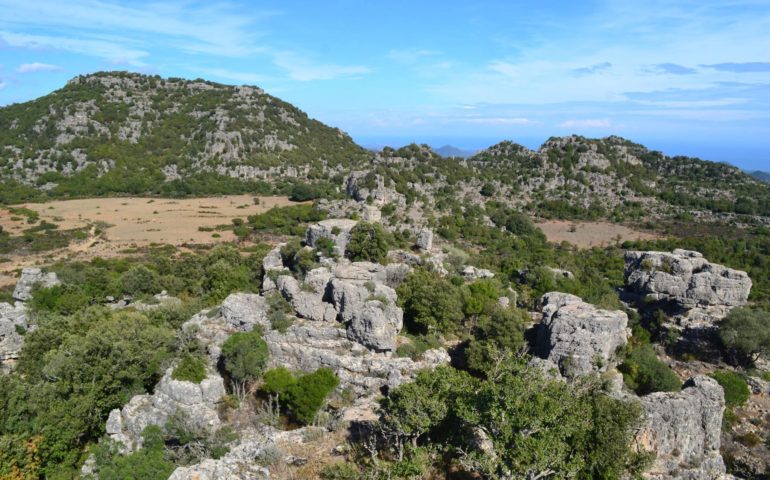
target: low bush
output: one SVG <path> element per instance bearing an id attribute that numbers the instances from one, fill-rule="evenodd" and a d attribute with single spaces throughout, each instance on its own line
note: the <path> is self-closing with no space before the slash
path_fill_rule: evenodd
<path id="1" fill-rule="evenodd" d="M 351 229 L 350 235 L 350 239 L 347 245 L 345 255 L 353 261 L 360 261 L 381 262 L 386 256 L 389 248 L 387 235 L 383 228 L 377 223 L 359 222 L 356 226 Z"/>
<path id="2" fill-rule="evenodd" d="M 733 407 L 740 406 L 746 403 L 749 398 L 751 393 L 748 385 L 745 379 L 740 375 L 731 371 L 717 371 L 709 375 L 714 379 L 723 387 L 725 400 L 727 407 Z"/>
<path id="3" fill-rule="evenodd" d="M 265 373 L 262 388 L 263 392 L 278 396 L 278 400 L 282 407 L 297 421 L 303 424 L 308 424 L 312 422 L 318 412 L 323 406 L 328 395 L 332 393 L 339 383 L 338 377 L 329 368 L 320 368 L 314 372 L 296 377 L 284 367 L 279 367 Z"/>
<path id="4" fill-rule="evenodd" d="M 618 368 L 623 374 L 626 385 L 640 395 L 661 391 L 680 391 L 682 383 L 670 367 L 658 359 L 651 345 L 644 344 L 632 349 L 628 352 L 624 361 Z"/>
<path id="5" fill-rule="evenodd" d="M 206 378 L 206 369 L 204 360 L 195 355 L 185 354 L 172 372 L 172 377 L 174 380 L 187 381 L 198 384 Z"/>

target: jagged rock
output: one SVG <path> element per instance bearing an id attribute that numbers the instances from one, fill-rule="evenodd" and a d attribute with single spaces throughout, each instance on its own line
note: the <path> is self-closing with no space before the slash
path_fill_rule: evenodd
<path id="1" fill-rule="evenodd" d="M 350 239 L 350 231 L 358 222 L 354 220 L 344 219 L 328 219 L 309 226 L 306 235 L 305 243 L 309 246 L 315 248 L 317 241 L 322 238 L 327 238 L 335 242 L 334 253 L 340 257 L 344 256 L 346 246 Z"/>
<path id="2" fill-rule="evenodd" d="M 200 384 L 171 379 L 173 368 L 168 368 L 152 395 L 145 394 L 135 396 L 121 409 L 115 409 L 110 412 L 106 425 L 106 432 L 112 440 L 120 443 L 124 452 L 130 452 L 142 446 L 141 434 L 145 427 L 153 424 L 162 427 L 173 415 L 183 415 L 191 428 L 197 431 L 214 432 L 221 424 L 216 409 L 216 405 L 226 393 L 222 377 L 210 371 L 207 376 Z"/>
<path id="3" fill-rule="evenodd" d="M 686 382 L 682 391 L 653 393 L 641 398 L 646 417 L 645 424 L 636 436 L 635 442 L 639 451 L 654 452 L 656 457 L 652 467 L 644 474 L 647 478 L 659 480 L 667 479 L 712 480 L 721 477 L 726 471 L 720 452 L 720 442 L 721 426 L 725 403 L 722 387 L 714 380 L 706 376 L 695 376 Z"/>
<path id="4" fill-rule="evenodd" d="M 747 383 L 751 390 L 753 394 L 770 394 L 770 382 L 760 378 L 753 376 L 747 376 L 746 379 Z"/>
<path id="5" fill-rule="evenodd" d="M 380 283 L 366 282 L 355 282 L 351 280 L 343 280 L 335 278 L 330 281 L 330 296 L 333 303 L 340 315 L 341 321 L 348 322 L 352 320 L 356 312 L 360 310 L 366 301 L 375 299 L 384 300 L 386 304 L 395 304 L 397 296 L 395 291 L 386 285 Z"/>
<path id="6" fill-rule="evenodd" d="M 430 229 L 424 228 L 419 233 L 416 245 L 419 249 L 428 251 L 432 249 L 433 241 L 433 233 Z"/>
<path id="7" fill-rule="evenodd" d="M 685 312 L 678 317 L 680 325 L 693 327 L 710 326 L 727 314 L 731 308 L 745 305 L 753 283 L 745 272 L 710 263 L 698 252 L 677 249 L 670 253 L 650 251 L 630 251 L 625 254 L 625 284 L 630 291 L 656 301 L 664 301 Z"/>
<path id="8" fill-rule="evenodd" d="M 496 275 L 488 269 L 483 269 L 472 266 L 466 266 L 463 270 L 463 276 L 468 280 L 476 280 L 481 279 L 492 278 Z"/>
<path id="9" fill-rule="evenodd" d="M 264 297 L 256 294 L 242 293 L 234 293 L 225 298 L 220 307 L 221 314 L 230 325 L 239 330 L 244 331 L 251 330 L 255 324 L 265 325 L 269 323 L 267 318 L 268 308 Z"/>
<path id="10" fill-rule="evenodd" d="M 142 302 L 138 302 L 129 305 L 138 311 L 148 311 L 159 308 L 176 306 L 181 305 L 182 302 L 179 298 L 168 295 L 165 290 L 160 293 L 153 296 L 153 301 L 150 303 Z"/>
<path id="11" fill-rule="evenodd" d="M 616 350 L 621 346 L 626 344 L 629 334 L 627 329 L 628 317 L 624 312 L 603 310 L 584 302 L 577 296 L 556 292 L 549 292 L 542 297 L 543 317 L 537 333 L 536 352 L 541 358 L 546 359 L 558 366 L 563 375 L 570 377 L 605 371 L 612 366 Z"/>
<path id="12" fill-rule="evenodd" d="M 0 303 L 0 373 L 5 373 L 11 370 L 13 364 L 22 348 L 24 341 L 24 337 L 19 330 L 27 330 L 29 327 L 24 306 L 18 302 L 15 306 L 7 303 Z"/>
<path id="13" fill-rule="evenodd" d="M 396 338 L 403 326 L 403 312 L 401 308 L 392 305 L 388 305 L 378 300 L 367 301 L 359 308 L 355 310 L 347 329 L 348 338 L 377 351 L 391 351 L 396 349 Z"/>
<path id="14" fill-rule="evenodd" d="M 265 336 L 270 355 L 269 366 L 284 366 L 294 370 L 310 372 L 322 367 L 331 368 L 340 379 L 340 391 L 349 388 L 359 396 L 367 396 L 379 393 L 382 387 L 393 388 L 414 377 L 419 370 L 434 367 L 449 362 L 449 356 L 444 349 L 435 349 L 424 353 L 421 361 L 414 361 L 408 358 L 393 358 L 389 354 L 372 352 L 362 345 L 349 340 L 345 330 L 335 327 L 313 322 L 293 324 L 284 335 L 272 329 Z"/>
<path id="15" fill-rule="evenodd" d="M 24 268 L 12 294 L 14 299 L 21 301 L 29 301 L 32 297 L 32 290 L 37 284 L 42 288 L 48 288 L 61 284 L 55 272 L 43 273 L 40 268 Z"/>
<path id="16" fill-rule="evenodd" d="M 376 174 L 369 178 L 369 172 L 354 172 L 346 179 L 345 190 L 347 195 L 359 202 L 363 202 L 370 198 L 375 206 L 381 206 L 387 203 L 394 203 L 398 206 L 402 207 L 406 204 L 404 196 L 396 192 L 394 188 L 389 188 L 385 186 L 384 178 L 380 175 Z"/>
<path id="17" fill-rule="evenodd" d="M 292 277 L 287 275 L 283 275 L 278 277 L 276 282 L 278 289 L 281 293 L 290 303 L 299 317 L 317 321 L 334 321 L 337 317 L 337 312 L 331 304 L 323 301 L 324 287 L 319 293 L 317 290 L 307 291 L 303 290 L 298 281 Z M 320 280 L 317 276 L 314 280 Z"/>
<path id="18" fill-rule="evenodd" d="M 276 286 L 274 281 L 272 272 L 285 270 L 281 253 L 281 248 L 287 244 L 284 243 L 279 244 L 267 253 L 262 262 L 262 266 L 264 273 L 262 289 L 265 292 L 275 290 Z"/>
<path id="19" fill-rule="evenodd" d="M 556 277 L 560 277 L 568 279 L 573 279 L 574 275 L 571 271 L 563 269 L 556 268 L 550 267 L 544 267 L 548 270 L 556 276 Z"/>

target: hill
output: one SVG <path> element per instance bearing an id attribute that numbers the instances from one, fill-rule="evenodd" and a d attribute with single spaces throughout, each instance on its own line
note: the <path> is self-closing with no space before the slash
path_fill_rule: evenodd
<path id="1" fill-rule="evenodd" d="M 766 182 L 770 182 L 770 172 L 757 171 L 753 171 L 748 174 L 762 181 Z"/>
<path id="2" fill-rule="evenodd" d="M 473 151 L 460 149 L 451 145 L 445 145 L 436 149 L 435 148 L 435 152 L 444 157 L 458 157 L 465 158 L 473 156 L 475 152 Z"/>
<path id="3" fill-rule="evenodd" d="M 250 190 L 262 182 L 278 178 L 313 177 L 332 177 L 339 167 L 367 159 L 367 154 L 344 133 L 310 118 L 299 109 L 255 87 L 223 85 L 201 80 L 187 80 L 120 72 L 106 72 L 75 77 L 63 88 L 39 99 L 0 109 L 0 171 L 4 179 L 13 179 L 16 188 L 4 187 L 5 197 L 12 191 L 34 194 L 23 187 L 38 187 L 54 196 L 88 196 L 112 193 L 152 193 L 175 194 L 237 193 L 244 188 L 240 181 L 251 183 Z"/>
<path id="4" fill-rule="evenodd" d="M 124 72 L 105 72 L 75 77 L 63 88 L 37 100 L 0 108 L 0 179 L 0 204 L 48 198 L 101 196 L 119 194 L 176 196 L 253 193 L 291 193 L 298 200 L 337 197 L 351 172 L 362 172 L 385 179 L 388 187 L 412 200 L 422 198 L 427 206 L 446 205 L 451 195 L 459 195 L 480 206 L 492 199 L 546 218 L 579 219 L 607 219 L 620 222 L 664 218 L 730 219 L 733 215 L 770 217 L 770 186 L 729 165 L 684 157 L 669 157 L 622 138 L 590 139 L 578 136 L 549 139 L 536 151 L 511 142 L 501 142 L 465 159 L 456 158 L 459 150 L 448 146 L 436 151 L 427 146 L 409 145 L 396 150 L 388 147 L 373 153 L 355 144 L 346 133 L 310 118 L 299 109 L 255 87 L 223 85 L 202 80 L 169 79 Z"/>

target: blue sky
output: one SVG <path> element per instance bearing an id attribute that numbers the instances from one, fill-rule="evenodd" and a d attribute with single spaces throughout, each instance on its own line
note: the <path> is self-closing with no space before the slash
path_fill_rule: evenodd
<path id="1" fill-rule="evenodd" d="M 364 145 L 414 142 L 480 148 L 507 138 L 534 148 L 551 135 L 580 134 L 593 137 L 617 134 L 671 154 L 686 154 L 770 171 L 770 1 L 758 1 L 510 1 L 281 1 L 241 2 L 61 0 L 0 0 L 0 105 L 29 100 L 52 91 L 77 74 L 115 69 L 260 86 L 329 124 L 342 128 Z"/>

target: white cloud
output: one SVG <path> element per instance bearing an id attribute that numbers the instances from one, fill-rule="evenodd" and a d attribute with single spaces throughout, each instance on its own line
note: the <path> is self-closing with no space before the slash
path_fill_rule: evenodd
<path id="1" fill-rule="evenodd" d="M 111 61 L 122 61 L 136 66 L 145 65 L 141 59 L 148 55 L 147 51 L 123 46 L 130 43 L 126 38 L 124 43 L 115 38 L 95 37 L 88 39 L 79 39 L 60 36 L 34 35 L 4 31 L 0 31 L 1 35 L 9 46 L 36 49 L 58 49 L 86 55 L 99 57 Z"/>
<path id="2" fill-rule="evenodd" d="M 372 72 L 369 68 L 362 66 L 344 66 L 332 64 L 327 64 L 317 63 L 305 57 L 299 55 L 293 52 L 285 51 L 281 52 L 277 52 L 273 54 L 274 62 L 277 66 L 285 70 L 292 80 L 303 82 L 319 80 L 329 80 L 344 77 L 353 77 Z"/>
<path id="3" fill-rule="evenodd" d="M 8 84 L 7 82 L 1 81 L 0 82 L 0 89 L 1 89 L 5 88 Z"/>
<path id="4" fill-rule="evenodd" d="M 434 50 L 422 49 L 393 49 L 388 52 L 388 58 L 398 63 L 407 64 L 412 64 L 417 62 L 423 58 L 439 55 L 442 53 Z"/>
<path id="5" fill-rule="evenodd" d="M 45 72 L 56 71 L 61 70 L 61 67 L 55 65 L 36 62 L 31 63 L 26 63 L 19 66 L 17 70 L 18 73 L 28 73 Z"/>
<path id="6" fill-rule="evenodd" d="M 604 119 L 583 119 L 579 120 L 568 120 L 560 124 L 559 127 L 566 128 L 608 128 L 612 127 L 612 123 L 608 120 Z"/>

